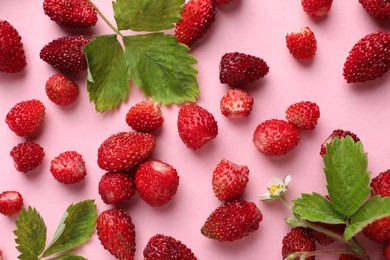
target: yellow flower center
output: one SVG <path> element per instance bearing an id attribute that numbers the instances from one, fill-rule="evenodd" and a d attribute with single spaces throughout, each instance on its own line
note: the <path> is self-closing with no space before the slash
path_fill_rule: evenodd
<path id="1" fill-rule="evenodd" d="M 273 195 L 281 189 L 281 185 L 274 185 L 276 184 L 272 185 L 269 189 L 270 194 L 271 192 L 271 195 Z"/>

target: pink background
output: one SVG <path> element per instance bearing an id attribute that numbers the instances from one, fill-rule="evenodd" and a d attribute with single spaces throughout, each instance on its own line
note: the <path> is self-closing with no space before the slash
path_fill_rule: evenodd
<path id="1" fill-rule="evenodd" d="M 360 137 L 369 156 L 369 169 L 374 176 L 389 168 L 390 73 L 380 79 L 364 84 L 347 84 L 342 75 L 343 64 L 352 46 L 362 37 L 381 28 L 390 31 L 390 24 L 380 23 L 369 16 L 356 0 L 335 1 L 327 18 L 316 21 L 304 13 L 299 0 L 234 0 L 230 5 L 219 6 L 215 23 L 205 37 L 193 46 L 192 52 L 198 60 L 198 79 L 202 94 L 197 103 L 214 114 L 219 126 L 219 136 L 197 152 L 189 149 L 180 140 L 176 126 L 178 105 L 164 106 L 162 110 L 165 120 L 163 128 L 156 133 L 157 147 L 152 157 L 167 162 L 176 168 L 180 176 L 180 185 L 176 196 L 168 205 L 157 208 L 150 207 L 137 195 L 121 206 L 130 214 L 136 227 L 137 259 L 142 259 L 142 251 L 150 237 L 158 233 L 173 236 L 188 245 L 199 259 L 281 259 L 281 240 L 290 228 L 284 222 L 284 218 L 290 215 L 280 202 L 266 203 L 258 201 L 258 194 L 265 191 L 270 177 L 292 174 L 292 182 L 286 195 L 288 200 L 313 191 L 326 194 L 322 160 L 319 154 L 320 145 L 333 130 L 339 128 L 353 131 Z M 24 72 L 12 75 L 0 73 L 0 168 L 0 191 L 17 190 L 24 196 L 25 205 L 37 208 L 47 223 L 49 240 L 52 236 L 63 213 L 69 204 L 86 199 L 95 199 L 100 212 L 111 207 L 102 202 L 97 191 L 98 182 L 104 172 L 96 164 L 98 147 L 110 134 L 130 130 L 125 121 L 125 116 L 130 107 L 145 98 L 140 90 L 132 86 L 129 99 L 118 110 L 101 114 L 95 112 L 94 105 L 90 103 L 84 84 L 86 73 L 71 76 L 80 85 L 80 98 L 70 107 L 62 108 L 49 101 L 44 90 L 45 81 L 57 71 L 38 58 L 41 48 L 53 39 L 70 34 L 82 33 L 88 35 L 111 33 L 110 28 L 100 19 L 94 28 L 79 30 L 61 28 L 44 14 L 41 1 L 21 0 L 1 0 L 0 5 L 0 19 L 9 21 L 22 35 L 28 66 Z M 200 233 L 200 228 L 210 213 L 221 204 L 213 194 L 211 183 L 212 171 L 222 158 L 250 167 L 250 179 L 243 198 L 256 203 L 264 215 L 258 231 L 243 239 L 232 243 L 222 243 L 205 238 Z M 270 67 L 270 74 L 245 89 L 256 99 L 251 117 L 241 120 L 229 120 L 219 112 L 219 100 L 230 87 L 220 83 L 218 76 L 220 56 L 233 50 L 262 57 Z M 258 152 L 252 142 L 253 131 L 260 122 L 272 118 L 283 119 L 286 108 L 293 103 L 304 100 L 316 102 L 320 106 L 321 117 L 315 130 L 302 132 L 300 143 L 291 153 L 278 157 L 268 157 Z M 9 153 L 12 147 L 26 140 L 15 135 L 4 122 L 7 112 L 18 102 L 34 98 L 40 99 L 46 106 L 47 112 L 42 129 L 29 139 L 44 146 L 46 156 L 41 166 L 27 175 L 16 171 Z M 85 158 L 88 175 L 82 183 L 67 186 L 56 181 L 49 172 L 50 160 L 65 150 L 76 150 Z M 317 36 L 318 48 L 314 61 L 307 63 L 297 62 L 289 53 L 285 45 L 285 34 L 308 25 Z M 18 254 L 14 240 L 15 218 L 0 216 L 0 245 L 6 260 L 16 259 Z M 93 259 L 114 259 L 100 244 L 95 233 L 90 242 L 76 249 L 77 254 Z M 368 248 L 372 259 L 382 259 L 382 246 L 359 236 L 360 241 Z M 113 23 L 111 1 L 95 1 Z M 338 259 L 338 256 L 323 256 L 316 259 Z"/>

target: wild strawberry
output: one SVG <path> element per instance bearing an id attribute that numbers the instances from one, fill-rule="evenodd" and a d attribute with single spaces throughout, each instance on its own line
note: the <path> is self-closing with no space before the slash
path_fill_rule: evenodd
<path id="1" fill-rule="evenodd" d="M 304 11 L 310 16 L 314 18 L 318 18 L 323 16 L 327 14 L 329 11 L 331 7 L 333 0 L 301 0 L 301 3 Z"/>
<path id="2" fill-rule="evenodd" d="M 68 77 L 63 74 L 58 73 L 50 77 L 47 81 L 45 85 L 46 94 L 51 101 L 56 104 L 61 106 L 65 106 L 69 105 L 74 102 L 77 98 L 79 94 L 79 90 L 77 84 L 72 80 Z"/>
<path id="3" fill-rule="evenodd" d="M 10 155 L 13 158 L 15 169 L 21 172 L 26 172 L 31 171 L 37 168 L 41 164 L 43 159 L 45 155 L 44 150 L 40 145 L 32 142 L 24 142 L 26 143 L 21 143 L 16 146 L 11 150 Z"/>
<path id="4" fill-rule="evenodd" d="M 19 192 L 15 191 L 5 191 L 0 194 L 0 213 L 7 216 L 12 216 L 17 214 L 22 210 L 23 206 L 23 198 L 21 194 Z"/>
<path id="5" fill-rule="evenodd" d="M 228 90 L 226 94 L 222 98 L 220 102 L 220 107 L 221 113 L 225 116 L 229 118 L 238 118 L 245 117 L 249 116 L 252 110 L 254 99 L 248 93 L 241 89 L 236 88 Z"/>
<path id="6" fill-rule="evenodd" d="M 249 167 L 242 165 L 238 165 L 228 160 L 222 160 L 213 171 L 212 182 L 213 190 L 215 194 L 218 199 L 224 202 L 230 201 L 236 198 L 243 193 L 249 179 Z"/>
<path id="7" fill-rule="evenodd" d="M 282 253 L 283 259 L 287 257 L 290 253 L 306 251 L 315 251 L 316 247 L 314 238 L 312 237 L 307 229 L 303 227 L 296 227 L 291 229 L 291 231 L 287 233 L 283 239 L 282 244 Z M 308 260 L 313 260 L 315 259 L 314 255 L 306 258 Z M 300 258 L 298 257 L 293 260 L 297 260 Z"/>
<path id="8" fill-rule="evenodd" d="M 98 238 L 105 249 L 107 250 L 118 259 L 123 260 L 133 260 L 135 253 L 136 249 L 135 238 L 135 227 L 132 222 L 131 218 L 124 210 L 120 209 L 109 209 L 104 211 L 98 216 L 96 224 L 97 234 Z"/>
<path id="9" fill-rule="evenodd" d="M 379 175 L 372 179 L 370 185 L 372 189 L 372 194 L 375 195 L 379 195 L 383 197 L 388 196 L 390 196 L 390 170 L 386 170 L 388 171 L 381 172 Z"/>
<path id="10" fill-rule="evenodd" d="M 74 151 L 67 151 L 60 154 L 51 161 L 50 171 L 55 179 L 62 183 L 67 184 L 72 184 L 77 183 L 83 180 L 87 174 L 86 172 L 85 163 L 80 154 Z"/>
<path id="11" fill-rule="evenodd" d="M 179 177 L 175 168 L 168 164 L 164 162 L 157 160 L 151 160 L 145 162 L 140 165 L 136 172 L 135 179 L 137 190 L 141 198 L 151 206 L 161 206 L 166 204 L 173 198 L 176 193 L 179 183 Z"/>
<path id="12" fill-rule="evenodd" d="M 383 253 L 385 260 L 390 260 L 390 240 L 386 242 L 383 250 Z"/>
<path id="13" fill-rule="evenodd" d="M 150 239 L 143 251 L 144 260 L 153 260 L 172 259 L 195 260 L 197 259 L 191 250 L 184 244 L 178 240 L 173 237 L 160 234 L 157 234 Z"/>
<path id="14" fill-rule="evenodd" d="M 286 119 L 291 123 L 295 125 L 298 129 L 303 130 L 309 130 L 314 129 L 317 124 L 318 120 L 320 116 L 320 112 L 319 108 L 317 104 L 309 101 L 301 101 L 303 102 L 294 103 L 293 105 L 289 106 L 286 112 Z"/>
<path id="15" fill-rule="evenodd" d="M 386 21 L 390 20 L 390 2 L 385 0 L 359 0 L 360 3 L 367 12 L 369 14 L 373 17 L 379 20 Z"/>
<path id="16" fill-rule="evenodd" d="M 361 260 L 361 258 L 359 258 L 356 256 L 348 254 L 343 254 L 339 256 L 339 260 Z"/>
<path id="17" fill-rule="evenodd" d="M 102 143 L 98 150 L 98 164 L 100 168 L 109 171 L 128 171 L 136 165 L 140 163 L 149 157 L 155 149 L 156 143 L 155 137 L 153 135 L 146 133 L 120 132 L 116 134 L 113 134 Z"/>
<path id="18" fill-rule="evenodd" d="M 87 0 L 44 0 L 43 6 L 44 12 L 47 15 L 55 22 L 59 25 L 65 27 L 87 27 L 94 26 L 98 19 L 97 14 L 94 8 L 89 4 Z"/>
<path id="19" fill-rule="evenodd" d="M 45 115 L 45 107 L 41 101 L 34 99 L 31 100 L 23 101 L 16 104 L 7 114 L 5 120 L 11 130 L 18 136 L 25 136 L 34 132 L 41 126 L 43 119 Z"/>
<path id="20" fill-rule="evenodd" d="M 376 31 L 378 32 L 368 34 L 358 41 L 352 48 L 344 64 L 343 73 L 344 77 L 348 83 L 363 82 L 373 80 L 382 76 L 390 69 L 390 34 L 382 30 Z"/>
<path id="21" fill-rule="evenodd" d="M 84 70 L 87 68 L 87 64 L 83 49 L 90 40 L 82 36 L 66 36 L 54 40 L 49 43 L 42 48 L 40 52 L 40 58 L 49 64 L 63 72 L 76 73 Z"/>
<path id="22" fill-rule="evenodd" d="M 315 55 L 317 48 L 317 42 L 314 34 L 309 27 L 304 27 L 295 32 L 291 32 L 286 35 L 286 44 L 289 51 L 295 59 L 304 61 L 305 60 L 312 60 Z"/>
<path id="23" fill-rule="evenodd" d="M 258 125 L 254 132 L 253 137 L 253 141 L 257 149 L 261 152 L 265 154 L 270 156 L 283 155 L 287 153 L 293 149 L 298 143 L 300 139 L 300 134 L 296 127 L 292 124 L 286 121 L 282 120 L 275 119 L 271 119 L 264 122 Z"/>
<path id="24" fill-rule="evenodd" d="M 151 132 L 159 128 L 163 125 L 164 120 L 159 105 L 151 99 L 149 100 L 140 102 L 135 105 L 131 107 L 126 116 L 126 122 L 130 127 L 136 131 L 141 132 Z"/>
<path id="25" fill-rule="evenodd" d="M 353 133 L 347 130 L 336 129 L 338 130 L 334 130 L 330 136 L 325 140 L 321 146 L 320 153 L 321 157 L 322 156 L 326 154 L 326 145 L 332 143 L 333 139 L 337 136 L 337 137 L 342 138 L 347 136 L 351 136 L 355 142 L 357 142 L 361 140 Z"/>
<path id="26" fill-rule="evenodd" d="M 14 73 L 22 71 L 26 65 L 26 59 L 24 50 L 21 38 L 18 32 L 9 22 L 0 19 L 0 71 L 8 73 Z"/>
<path id="27" fill-rule="evenodd" d="M 260 211 L 254 203 L 241 200 L 229 202 L 220 206 L 214 211 L 210 215 L 201 229 L 201 233 L 206 237 L 220 241 L 234 241 L 242 238 L 257 230 L 262 219 L 262 215 Z"/>
<path id="28" fill-rule="evenodd" d="M 219 78 L 221 83 L 225 83 L 231 86 L 236 87 L 240 87 L 246 85 L 255 81 L 263 77 L 268 74 L 269 70 L 268 66 L 264 60 L 260 58 L 255 56 L 242 53 L 234 52 L 223 54 L 220 62 L 219 71 Z"/>
<path id="29" fill-rule="evenodd" d="M 104 203 L 109 204 L 118 204 L 124 202 L 128 200 L 134 196 L 136 191 L 136 187 L 134 179 L 126 172 L 106 172 L 102 177 L 98 185 L 98 191 Z"/>
<path id="30" fill-rule="evenodd" d="M 178 41 L 189 46 L 191 45 L 205 34 L 211 26 L 214 21 L 217 12 L 215 8 L 215 4 L 213 0 L 190 0 L 184 4 L 184 9 L 181 14 L 181 20 L 176 24 L 175 31 L 175 35 Z"/>
<path id="31" fill-rule="evenodd" d="M 218 126 L 216 121 L 213 115 L 205 109 L 195 104 L 190 104 L 182 107 L 178 114 L 178 119 L 177 124 L 179 135 L 182 141 L 190 148 L 194 149 L 198 149 L 202 147 L 212 139 L 216 137 L 218 133 Z"/>

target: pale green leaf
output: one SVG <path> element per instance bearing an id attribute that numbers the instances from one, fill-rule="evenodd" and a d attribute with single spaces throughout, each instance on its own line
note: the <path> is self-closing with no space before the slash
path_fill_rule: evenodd
<path id="1" fill-rule="evenodd" d="M 76 255 L 73 253 L 68 253 L 61 255 L 54 258 L 50 258 L 49 260 L 87 260 L 87 259 L 81 256 Z"/>

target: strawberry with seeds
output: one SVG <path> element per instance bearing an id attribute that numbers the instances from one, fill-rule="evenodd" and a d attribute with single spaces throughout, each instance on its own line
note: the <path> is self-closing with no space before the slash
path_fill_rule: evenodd
<path id="1" fill-rule="evenodd" d="M 21 38 L 18 32 L 9 22 L 0 19 L 0 72 L 11 73 L 16 73 L 21 71 L 25 68 L 26 64 L 26 59 L 24 50 L 23 45 L 21 41 Z"/>
<path id="2" fill-rule="evenodd" d="M 373 17 L 379 20 L 384 21 L 389 21 L 390 19 L 390 1 L 386 0 L 359 0 L 360 3 L 367 12 L 369 14 Z"/>
<path id="3" fill-rule="evenodd" d="M 138 103 L 132 107 L 130 109 L 126 115 L 126 122 L 130 127 L 136 131 L 141 132 L 152 132 L 161 127 L 164 121 L 159 104 L 151 99 L 149 100 Z"/>
<path id="4" fill-rule="evenodd" d="M 292 54 L 294 58 L 301 61 L 310 60 L 314 58 L 317 48 L 317 42 L 314 34 L 309 27 L 304 27 L 295 32 L 288 33 L 286 36 L 286 44 L 289 51 Z"/>
<path id="5" fill-rule="evenodd" d="M 293 105 L 289 106 L 286 112 L 286 119 L 291 123 L 295 125 L 298 129 L 303 130 L 310 130 L 314 129 L 317 124 L 318 120 L 320 116 L 320 112 L 319 108 L 317 104 L 309 101 L 301 101 L 303 102 L 294 103 Z"/>
<path id="6" fill-rule="evenodd" d="M 333 139 L 336 137 L 342 138 L 347 136 L 351 136 L 355 142 L 361 141 L 360 140 L 357 136 L 357 135 L 347 130 L 335 129 L 323 143 L 321 146 L 320 151 L 320 155 L 323 156 L 326 154 L 326 145 L 332 143 Z"/>
<path id="7" fill-rule="evenodd" d="M 67 151 L 60 154 L 51 161 L 50 171 L 55 179 L 60 182 L 66 184 L 72 184 L 77 183 L 81 181 L 85 178 L 86 174 L 85 163 L 80 154 L 74 151 Z"/>
<path id="8" fill-rule="evenodd" d="M 230 89 L 222 98 L 220 102 L 220 107 L 221 113 L 225 116 L 229 118 L 240 118 L 249 116 L 252 110 L 254 99 L 248 93 L 241 89 L 237 88 L 234 89 Z"/>
<path id="9" fill-rule="evenodd" d="M 45 90 L 48 97 L 52 102 L 58 105 L 62 106 L 66 106 L 72 104 L 76 100 L 79 95 L 79 90 L 77 84 L 72 80 L 68 77 L 63 74 L 59 73 L 50 77 L 47 81 L 45 85 Z"/>
<path id="10" fill-rule="evenodd" d="M 104 203 L 109 204 L 118 204 L 129 200 L 135 195 L 136 189 L 135 181 L 128 173 L 124 172 L 106 172 L 102 177 L 98 185 L 98 191 Z"/>
<path id="11" fill-rule="evenodd" d="M 21 194 L 19 192 L 15 191 L 5 191 L 0 194 L 0 213 L 7 216 L 11 216 L 16 215 L 22 210 L 23 206 L 23 198 Z"/>
<path id="12" fill-rule="evenodd" d="M 304 11 L 310 16 L 314 18 L 317 18 L 325 16 L 329 11 L 332 5 L 333 0 L 301 0 L 301 3 Z"/>
<path id="13" fill-rule="evenodd" d="M 287 257 L 290 253 L 296 252 L 311 251 L 315 251 L 316 247 L 314 238 L 310 235 L 310 233 L 306 228 L 302 227 L 296 227 L 291 229 L 291 231 L 287 233 L 283 239 L 282 244 L 282 253 L 283 259 Z M 313 260 L 315 259 L 314 255 L 306 258 L 308 260 Z M 293 260 L 297 260 L 300 258 L 298 257 Z"/>
<path id="14" fill-rule="evenodd" d="M 16 146 L 11 150 L 10 155 L 13 159 L 15 168 L 20 172 L 26 172 L 31 171 L 37 168 L 41 164 L 43 159 L 45 155 L 43 148 L 38 144 L 31 142 L 24 142 L 26 143 L 21 143 Z"/>

